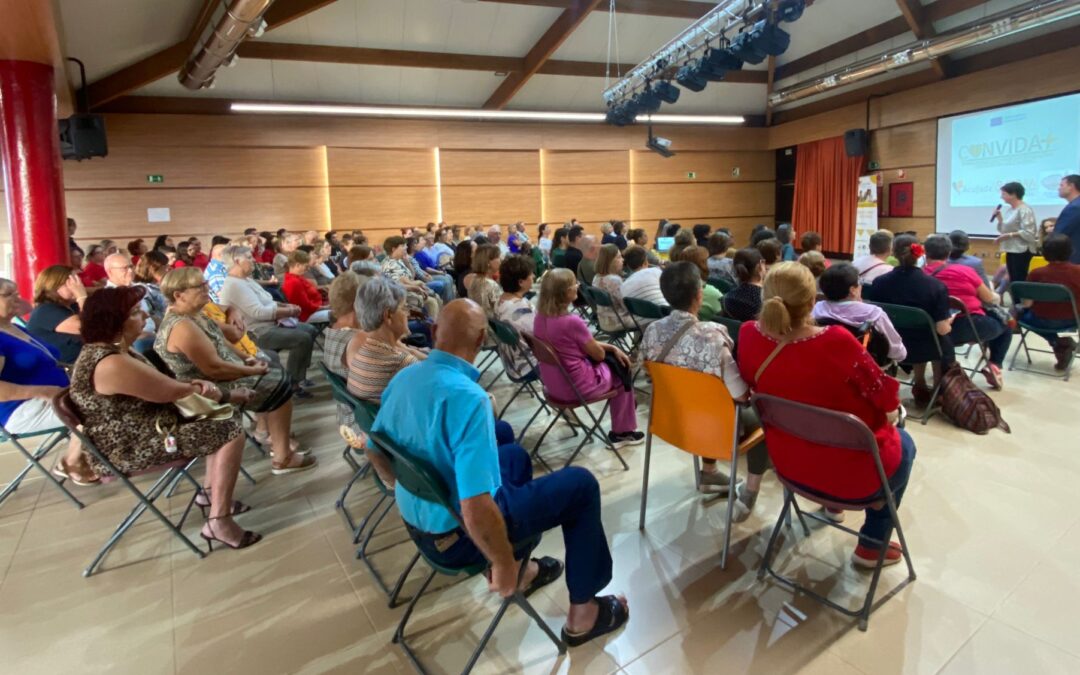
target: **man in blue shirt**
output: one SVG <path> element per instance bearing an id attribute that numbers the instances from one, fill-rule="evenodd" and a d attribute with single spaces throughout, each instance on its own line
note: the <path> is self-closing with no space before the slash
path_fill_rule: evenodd
<path id="1" fill-rule="evenodd" d="M 1059 196 L 1069 202 L 1059 216 L 1055 225 L 1054 233 L 1069 236 L 1073 245 L 1073 252 L 1069 262 L 1080 265 L 1080 175 L 1072 174 L 1063 177 L 1059 186 Z"/>
<path id="2" fill-rule="evenodd" d="M 622 627 L 630 615 L 624 597 L 595 595 L 611 581 L 612 562 L 600 515 L 600 498 L 597 480 L 583 467 L 569 467 L 533 480 L 531 458 L 516 442 L 496 447 L 493 406 L 485 390 L 477 384 L 480 372 L 471 364 L 485 343 L 487 319 L 478 303 L 461 298 L 444 306 L 434 330 L 435 348 L 425 361 L 405 368 L 394 377 L 382 395 L 382 404 L 372 430 L 388 437 L 407 452 L 431 463 L 442 475 L 460 509 L 464 530 L 445 508 L 412 495 L 398 484 L 395 501 L 413 539 L 429 558 L 451 566 L 469 565 L 485 559 L 491 564 L 489 587 L 507 598 L 518 584 L 520 564 L 515 559 L 514 544 L 556 527 L 562 527 L 567 559 L 566 572 L 571 605 L 562 638 L 572 647 Z M 528 562 L 520 587 L 527 594 L 559 577 L 563 565 L 550 557 Z"/>

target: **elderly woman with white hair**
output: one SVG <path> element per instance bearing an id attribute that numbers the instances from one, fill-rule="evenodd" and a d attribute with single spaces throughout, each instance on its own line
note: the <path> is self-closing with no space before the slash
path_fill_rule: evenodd
<path id="1" fill-rule="evenodd" d="M 292 378 L 296 388 L 294 392 L 301 399 L 311 395 L 301 389 L 301 385 L 308 386 L 307 371 L 310 366 L 316 330 L 312 325 L 299 323 L 300 308 L 295 305 L 279 303 L 251 277 L 255 264 L 251 249 L 245 246 L 228 246 L 222 253 L 222 261 L 227 270 L 227 277 L 220 293 L 221 304 L 234 308 L 241 313 L 249 331 L 254 335 L 256 343 L 260 348 L 288 352 L 285 369 Z"/>

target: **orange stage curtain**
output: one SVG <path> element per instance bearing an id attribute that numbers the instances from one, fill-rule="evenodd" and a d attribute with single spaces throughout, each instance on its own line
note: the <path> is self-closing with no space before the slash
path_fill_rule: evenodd
<path id="1" fill-rule="evenodd" d="M 822 235 L 824 250 L 831 253 L 853 253 L 858 179 L 865 172 L 865 157 L 847 157 L 843 136 L 798 145 L 792 224 L 797 238 L 807 231 L 816 231 Z"/>

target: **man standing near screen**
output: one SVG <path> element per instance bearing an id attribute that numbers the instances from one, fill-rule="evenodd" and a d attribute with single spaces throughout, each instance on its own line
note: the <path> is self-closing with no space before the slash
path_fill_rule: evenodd
<path id="1" fill-rule="evenodd" d="M 1068 201 L 1058 218 L 1054 231 L 1055 234 L 1064 234 L 1072 239 L 1073 251 L 1070 259 L 1071 263 L 1080 264 L 1080 175 L 1076 174 L 1064 176 L 1060 183 L 1058 193 L 1060 197 Z"/>

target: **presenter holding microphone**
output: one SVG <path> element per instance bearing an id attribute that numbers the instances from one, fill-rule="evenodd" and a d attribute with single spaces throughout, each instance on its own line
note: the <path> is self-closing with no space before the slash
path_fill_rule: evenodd
<path id="1" fill-rule="evenodd" d="M 1000 234 L 996 241 L 1006 256 L 1006 264 L 1010 282 L 1026 281 L 1030 262 L 1038 247 L 1038 233 L 1035 213 L 1023 200 L 1025 189 L 1023 185 L 1017 182 L 1008 182 L 1000 188 L 1002 201 L 1006 204 L 1005 208 L 998 207 L 991 218 L 997 221 L 997 229 Z"/>

